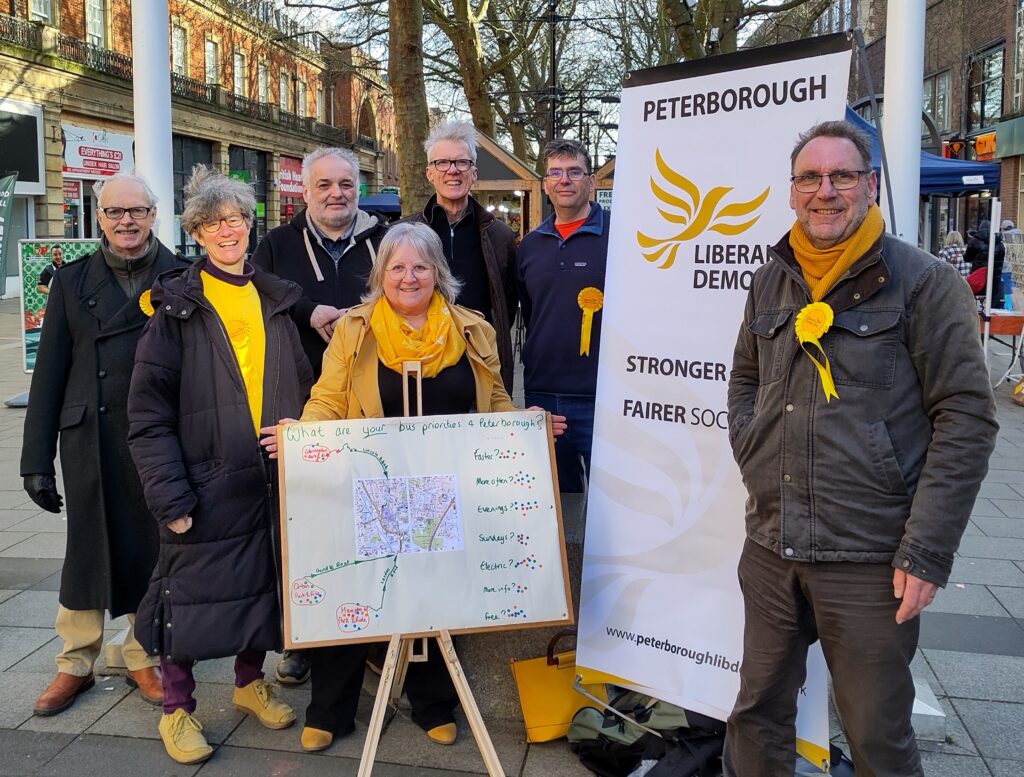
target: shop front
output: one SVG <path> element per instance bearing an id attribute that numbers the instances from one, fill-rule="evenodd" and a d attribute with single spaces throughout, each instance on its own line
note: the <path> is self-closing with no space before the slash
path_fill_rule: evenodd
<path id="1" fill-rule="evenodd" d="M 18 241 L 35 237 L 35 215 L 36 197 L 43 198 L 46 192 L 43 147 L 43 111 L 39 105 L 10 99 L 0 99 L 0 176 L 17 173 L 18 177 L 11 203 L 10 217 L 3 226 L 3 238 L 0 242 L 0 296 L 17 296 L 20 292 Z"/>
<path id="2" fill-rule="evenodd" d="M 64 214 L 64 238 L 94 239 L 98 237 L 98 227 L 95 216 L 97 204 L 93 186 L 96 182 L 122 172 L 134 172 L 134 140 L 131 134 L 104 128 L 90 128 L 70 122 L 62 122 L 61 129 Z"/>
<path id="3" fill-rule="evenodd" d="M 258 243 L 267 232 L 267 152 L 250 148 L 231 145 L 229 149 L 229 176 L 248 182 L 253 188 L 256 199 L 256 211 L 254 224 L 250 232 L 249 245 L 249 254 L 253 253 Z"/>
<path id="4" fill-rule="evenodd" d="M 296 158 L 281 155 L 280 160 L 279 185 L 280 205 L 280 224 L 290 223 L 296 214 L 300 212 L 305 205 L 303 197 L 303 190 L 301 173 L 303 160 Z"/>
<path id="5" fill-rule="evenodd" d="M 183 231 L 180 224 L 180 218 L 183 211 L 183 191 L 195 165 L 213 166 L 213 145 L 210 141 L 174 134 L 172 138 L 173 176 L 175 236 L 176 243 L 175 250 L 186 256 L 196 256 L 202 251 L 194 239 Z"/>

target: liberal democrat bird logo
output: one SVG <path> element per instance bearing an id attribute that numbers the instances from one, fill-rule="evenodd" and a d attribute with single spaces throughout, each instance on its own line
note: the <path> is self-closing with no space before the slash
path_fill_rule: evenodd
<path id="1" fill-rule="evenodd" d="M 731 236 L 744 232 L 758 221 L 760 214 L 739 222 L 734 220 L 750 216 L 765 202 L 770 191 L 770 186 L 753 199 L 744 202 L 724 203 L 724 199 L 734 188 L 725 186 L 715 187 L 702 198 L 700 191 L 694 183 L 667 165 L 660 153 L 660 149 L 656 149 L 655 158 L 657 169 L 665 183 L 664 188 L 652 175 L 650 182 L 652 191 L 661 204 L 657 211 L 665 221 L 674 225 L 682 225 L 683 230 L 677 234 L 662 238 L 648 236 L 638 231 L 637 240 L 646 261 L 657 264 L 658 269 L 666 269 L 672 266 L 681 245 L 708 230 Z"/>

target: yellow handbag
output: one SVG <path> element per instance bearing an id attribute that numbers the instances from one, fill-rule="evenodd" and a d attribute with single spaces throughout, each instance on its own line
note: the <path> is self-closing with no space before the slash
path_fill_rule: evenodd
<path id="1" fill-rule="evenodd" d="M 533 743 L 551 741 L 565 736 L 574 715 L 579 709 L 590 704 L 590 700 L 573 689 L 576 676 L 575 650 L 555 653 L 557 642 L 564 637 L 574 637 L 577 629 L 571 628 L 557 632 L 549 642 L 546 656 L 524 660 L 510 660 L 510 666 L 518 692 L 526 731 L 527 742 Z M 606 687 L 602 684 L 588 687 L 588 691 L 607 702 Z"/>

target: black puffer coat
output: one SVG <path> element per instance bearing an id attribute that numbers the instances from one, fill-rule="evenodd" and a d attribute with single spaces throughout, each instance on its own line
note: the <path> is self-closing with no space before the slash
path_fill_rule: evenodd
<path id="1" fill-rule="evenodd" d="M 143 485 L 147 504 L 160 525 L 160 555 L 136 619 L 136 636 L 147 651 L 177 662 L 235 655 L 241 651 L 278 649 L 281 643 L 281 617 L 276 548 L 276 506 L 273 489 L 253 425 L 239 367 L 218 315 L 203 295 L 200 275 L 205 259 L 186 269 L 160 275 L 151 293 L 155 313 L 140 339 L 128 402 L 129 446 Z M 262 423 L 266 427 L 287 416 L 298 417 L 313 376 L 288 310 L 301 293 L 297 285 L 258 269 L 252 279 L 261 299 L 266 336 Z M 183 534 L 171 533 L 166 524 L 187 514 L 193 517 L 192 528 Z"/>

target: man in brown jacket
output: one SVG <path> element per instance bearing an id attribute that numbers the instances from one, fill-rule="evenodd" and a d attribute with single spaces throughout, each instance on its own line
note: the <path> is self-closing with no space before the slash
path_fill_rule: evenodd
<path id="1" fill-rule="evenodd" d="M 515 277 L 515 233 L 503 222 L 497 219 L 468 194 L 477 177 L 477 145 L 476 130 L 468 121 L 454 121 L 440 125 L 433 130 L 424 144 L 428 160 L 426 175 L 436 191 L 421 211 L 403 220 L 426 223 L 440 236 L 451 271 L 464 283 L 456 302 L 481 313 L 496 331 L 502 378 L 508 393 L 512 394 L 513 364 L 511 329 L 519 305 Z"/>

